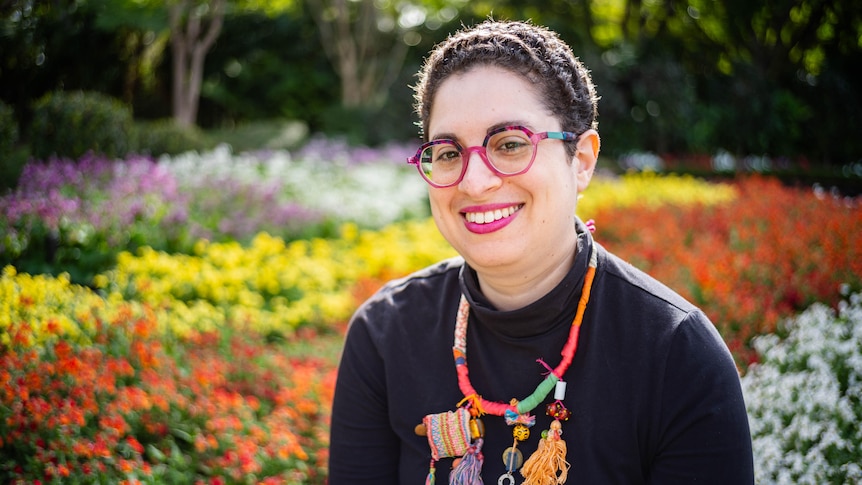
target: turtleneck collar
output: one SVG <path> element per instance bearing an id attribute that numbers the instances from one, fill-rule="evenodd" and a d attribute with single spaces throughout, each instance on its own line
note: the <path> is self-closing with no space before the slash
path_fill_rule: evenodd
<path id="1" fill-rule="evenodd" d="M 466 297 L 471 307 L 471 319 L 493 331 L 512 338 L 528 337 L 542 334 L 553 329 L 558 325 L 570 325 L 572 316 L 576 310 L 594 242 L 589 230 L 583 222 L 575 218 L 575 228 L 578 235 L 574 263 L 562 281 L 553 289 L 538 300 L 522 308 L 510 311 L 498 311 L 485 297 L 481 292 L 476 272 L 465 263 L 459 275 L 461 290 Z"/>

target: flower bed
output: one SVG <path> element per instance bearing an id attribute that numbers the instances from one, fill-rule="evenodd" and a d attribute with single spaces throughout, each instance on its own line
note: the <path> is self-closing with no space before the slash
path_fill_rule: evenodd
<path id="1" fill-rule="evenodd" d="M 30 272 L 68 272 L 74 282 L 89 284 L 94 275 L 113 266 L 117 252 L 145 246 L 170 252 L 191 253 L 196 242 L 202 238 L 212 241 L 248 243 L 262 231 L 287 240 L 332 234 L 338 225 L 351 221 L 365 228 L 379 228 L 395 221 L 428 215 L 424 183 L 399 155 L 396 148 L 381 152 L 330 147 L 330 154 L 339 156 L 323 161 L 311 147 L 293 156 L 287 151 L 234 155 L 224 146 L 203 154 L 191 153 L 154 160 L 143 156 L 121 161 L 89 156 L 76 161 L 63 159 L 29 163 L 24 169 L 17 190 L 0 198 L 0 267 L 11 264 Z"/>
<path id="2" fill-rule="evenodd" d="M 5 330 L 9 338 L 0 355 L 0 482 L 6 483 L 155 483 L 192 484 L 211 478 L 208 483 L 325 483 L 326 450 L 329 407 L 334 380 L 334 362 L 322 356 L 287 357 L 281 347 L 248 329 L 222 329 L 218 332 L 198 332 L 181 340 L 156 332 L 156 317 L 142 305 L 119 302 L 108 312 L 99 304 L 86 311 L 79 306 L 75 315 L 87 343 L 78 343 L 63 337 L 60 327 L 49 325 L 37 339 L 45 344 L 33 347 L 33 327 L 26 321 L 15 322 Z M 61 289 L 54 296 L 67 297 Z"/>
<path id="3" fill-rule="evenodd" d="M 862 412 L 862 294 L 856 292 L 840 303 L 837 309 L 821 304 L 815 304 L 796 317 L 788 320 L 784 329 L 789 335 L 783 340 L 773 334 L 755 338 L 755 347 L 763 357 L 763 362 L 754 366 L 742 380 L 750 419 L 758 484 L 856 484 L 862 482 Z"/>
<path id="4" fill-rule="evenodd" d="M 756 359 L 756 354 L 746 345 L 754 335 L 774 332 L 780 319 L 792 316 L 815 302 L 837 303 L 840 287 L 845 283 L 858 290 L 862 284 L 862 207 L 859 200 L 828 196 L 816 191 L 788 188 L 773 179 L 753 177 L 742 179 L 735 184 L 737 195 L 730 202 L 706 206 L 688 205 L 666 205 L 658 207 L 620 207 L 611 205 L 598 208 L 594 214 L 598 228 L 596 239 L 620 256 L 646 271 L 700 306 L 713 321 L 743 365 Z"/>
<path id="5" fill-rule="evenodd" d="M 203 483 L 324 483 L 329 411 L 335 365 L 343 326 L 356 305 L 385 281 L 454 254 L 425 216 L 374 227 L 373 219 L 342 223 L 322 237 L 291 240 L 276 233 L 258 232 L 241 242 L 225 235 L 195 242 L 179 252 L 145 244 L 148 232 L 127 229 L 129 234 L 142 234 L 142 245 L 117 254 L 116 262 L 80 287 L 67 276 L 28 274 L 7 266 L 0 279 L 0 457 L 0 482 Z M 689 178 L 644 174 L 596 180 L 580 202 L 579 215 L 597 221 L 596 240 L 701 305 L 716 324 L 743 366 L 758 359 L 749 343 L 755 335 L 790 332 L 778 323 L 817 301 L 837 305 L 841 284 L 853 291 L 862 287 L 861 211 L 857 201 L 782 186 L 768 179 L 751 178 L 720 186 Z M 752 427 L 758 461 L 770 460 L 769 449 L 791 450 L 790 445 L 775 446 L 764 437 L 776 432 L 774 417 L 763 410 L 771 398 L 767 387 L 782 385 L 773 372 L 770 382 L 756 381 L 762 395 L 752 394 Z M 107 215 L 112 204 L 104 201 L 98 211 L 87 212 L 96 222 L 81 219 L 68 227 L 123 227 L 139 220 Z M 258 184 L 262 167 L 251 157 L 248 163 L 228 162 L 213 173 Z M 69 177 L 99 193 L 115 183 L 116 170 L 88 179 L 70 169 Z M 23 218 L 39 228 L 55 224 L 47 205 Z M 851 478 L 855 470 L 828 461 L 824 467 L 842 475 L 809 475 Z M 826 432 L 805 436 L 807 451 L 834 435 Z M 862 327 L 856 312 L 842 317 L 849 327 Z M 163 214 L 173 207 L 158 195 L 153 203 Z M 128 196 L 159 192 L 154 187 L 124 191 Z M 765 368 L 776 359 L 761 345 Z M 807 422 L 830 419 L 832 415 L 813 413 Z M 843 441 L 859 448 L 859 437 L 843 436 Z M 759 464 L 763 476 L 783 477 Z M 841 370 L 836 379 L 859 383 Z M 815 391 L 799 386 L 796 397 Z M 847 398 L 858 405 L 858 393 Z"/>
<path id="6" fill-rule="evenodd" d="M 109 293 L 109 298 L 146 302 L 155 308 L 162 326 L 181 334 L 194 330 L 216 330 L 226 325 L 237 324 L 249 325 L 259 332 L 289 334 L 299 327 L 324 327 L 341 324 L 349 318 L 357 306 L 356 290 L 360 281 L 380 281 L 388 276 L 404 274 L 455 254 L 440 238 L 431 220 L 396 223 L 379 231 L 361 230 L 351 224 L 344 226 L 340 239 L 297 240 L 289 243 L 264 233 L 257 236 L 247 248 L 235 243 L 198 243 L 194 255 L 175 255 L 143 248 L 136 255 L 121 253 L 116 268 L 96 278 L 96 284 Z"/>

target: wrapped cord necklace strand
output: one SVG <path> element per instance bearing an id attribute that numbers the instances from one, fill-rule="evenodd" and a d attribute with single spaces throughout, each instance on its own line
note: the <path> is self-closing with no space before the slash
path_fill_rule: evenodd
<path id="1" fill-rule="evenodd" d="M 597 250 L 593 245 L 581 295 L 567 341 L 561 353 L 562 360 L 553 370 L 539 358 L 538 362 L 548 368 L 548 374 L 531 395 L 521 400 L 513 399 L 509 404 L 487 401 L 479 395 L 470 382 L 466 356 L 466 337 L 470 306 L 462 293 L 456 320 L 453 352 L 460 389 L 464 396 L 456 411 L 427 415 L 416 429 L 417 434 L 426 435 L 433 454 L 426 485 L 435 484 L 436 462 L 441 458 L 456 457 L 449 481 L 450 485 L 473 485 L 483 483 L 480 476 L 483 459 L 482 450 L 484 427 L 480 418 L 483 414 L 503 416 L 507 424 L 513 426 L 514 444 L 505 450 L 502 457 L 507 471 L 498 478 L 498 485 L 515 485 L 515 479 L 512 473 L 523 465 L 521 473 L 525 478 L 524 485 L 565 484 L 570 465 L 565 459 L 566 446 L 561 437 L 561 421 L 566 421 L 572 414 L 563 404 L 567 384 L 562 379 L 577 352 L 579 332 L 589 298 L 597 266 Z M 544 431 L 536 452 L 524 462 L 522 453 L 517 448 L 517 442 L 527 440 L 536 417 L 529 415 L 549 394 L 555 388 L 554 402 L 547 405 L 545 412 L 554 419 L 549 430 Z"/>

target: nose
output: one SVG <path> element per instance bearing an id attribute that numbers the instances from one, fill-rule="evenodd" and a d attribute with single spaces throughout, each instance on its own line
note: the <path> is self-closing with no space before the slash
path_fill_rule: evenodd
<path id="1" fill-rule="evenodd" d="M 472 195 L 478 195 L 501 186 L 502 179 L 491 167 L 483 147 L 469 147 L 465 152 L 465 163 L 467 163 L 466 170 L 462 179 L 458 186 L 462 192 Z"/>

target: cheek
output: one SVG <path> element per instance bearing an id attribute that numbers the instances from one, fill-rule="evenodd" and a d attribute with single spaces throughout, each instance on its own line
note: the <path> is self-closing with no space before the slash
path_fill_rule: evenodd
<path id="1" fill-rule="evenodd" d="M 441 199 L 440 195 L 437 191 L 433 190 L 429 190 L 428 194 L 430 206 L 432 211 L 435 211 L 437 207 L 441 207 Z"/>
<path id="2" fill-rule="evenodd" d="M 450 217 L 450 210 L 448 209 L 450 198 L 438 192 L 429 192 L 429 205 L 433 219 L 437 222 L 438 228 L 444 222 L 447 217 Z"/>
<path id="3" fill-rule="evenodd" d="M 551 177 L 543 179 L 543 188 L 539 193 L 543 193 L 548 205 L 553 208 L 552 211 L 561 215 L 567 215 L 574 212 L 577 203 L 578 191 L 578 186 L 577 177 L 573 168 L 567 164 L 564 169 L 553 173 Z"/>
<path id="4" fill-rule="evenodd" d="M 577 191 L 578 183 L 578 166 L 574 163 L 560 162 L 558 166 L 553 170 L 549 170 L 543 177 L 542 184 L 549 189 L 549 197 L 564 198 L 568 194 Z"/>

